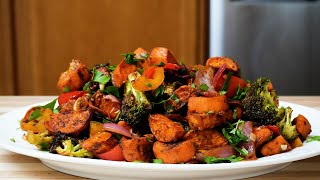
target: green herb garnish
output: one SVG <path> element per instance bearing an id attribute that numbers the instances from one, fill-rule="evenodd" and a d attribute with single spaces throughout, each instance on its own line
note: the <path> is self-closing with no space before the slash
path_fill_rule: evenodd
<path id="1" fill-rule="evenodd" d="M 66 92 L 70 92 L 71 90 L 70 86 L 66 86 L 63 90 L 64 94 Z"/>
<path id="2" fill-rule="evenodd" d="M 246 86 L 242 91 L 242 89 L 239 84 L 237 88 L 236 95 L 231 99 L 236 100 L 242 100 L 245 96 L 247 92 L 248 89 L 250 89 Z"/>
<path id="3" fill-rule="evenodd" d="M 15 143 L 16 142 L 14 138 L 11 138 L 10 141 Z"/>
<path id="4" fill-rule="evenodd" d="M 159 64 L 155 64 L 155 66 L 162 67 L 165 65 L 164 62 L 160 62 Z"/>
<path id="5" fill-rule="evenodd" d="M 148 82 L 146 82 L 146 86 L 149 87 L 153 87 L 151 86 L 153 85 Z"/>
<path id="6" fill-rule="evenodd" d="M 93 76 L 92 81 L 97 82 L 101 84 L 107 84 L 105 83 L 109 82 L 110 78 L 110 76 L 103 75 L 103 73 L 94 68 L 93 71 Z"/>
<path id="7" fill-rule="evenodd" d="M 118 90 L 118 88 L 114 86 L 109 86 L 105 88 L 105 90 L 107 93 L 112 95 L 118 98 L 120 98 Z"/>
<path id="8" fill-rule="evenodd" d="M 112 72 L 113 71 L 116 69 L 117 65 L 110 65 L 106 68 L 108 68 L 108 70 Z"/>
<path id="9" fill-rule="evenodd" d="M 199 88 L 200 88 L 201 91 L 207 91 L 209 89 L 208 85 L 207 85 L 203 83 L 204 84 L 201 84 Z"/>
<path id="10" fill-rule="evenodd" d="M 157 97 L 163 95 L 163 94 L 165 90 L 165 85 L 160 85 L 155 91 L 155 97 Z"/>
<path id="11" fill-rule="evenodd" d="M 227 77 L 221 89 L 221 91 L 227 91 L 229 86 L 231 77 L 233 73 L 232 72 L 228 72 Z"/>
<path id="12" fill-rule="evenodd" d="M 228 123 L 227 127 L 222 129 L 222 132 L 225 138 L 228 140 L 229 144 L 235 147 L 241 143 L 247 143 L 248 141 L 248 137 L 243 134 L 242 131 L 242 127 L 244 123 L 244 121 L 240 120 L 236 121 L 238 122 L 232 124 Z M 237 151 L 240 153 L 242 152 Z M 237 150 L 236 147 L 235 149 Z"/>
<path id="13" fill-rule="evenodd" d="M 238 157 L 234 155 L 233 155 L 227 158 L 219 158 L 207 156 L 205 157 L 205 161 L 207 164 L 220 163 L 227 163 L 238 162 L 244 159 L 242 157 Z"/>
<path id="14" fill-rule="evenodd" d="M 161 159 L 153 159 L 153 163 L 160 164 L 164 163 L 163 162 L 163 160 Z"/>
<path id="15" fill-rule="evenodd" d="M 319 141 L 320 141 L 320 136 L 309 136 L 306 141 L 306 142 Z"/>
<path id="16" fill-rule="evenodd" d="M 133 53 L 122 53 L 124 54 L 120 54 L 125 57 L 125 63 L 128 64 L 132 64 L 136 65 L 140 60 L 140 59 L 135 58 L 135 55 L 137 54 Z"/>

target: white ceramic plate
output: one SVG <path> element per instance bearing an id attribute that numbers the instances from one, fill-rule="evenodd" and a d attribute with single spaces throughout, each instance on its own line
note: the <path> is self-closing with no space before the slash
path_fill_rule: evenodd
<path id="1" fill-rule="evenodd" d="M 120 162 L 91 159 L 68 157 L 52 154 L 38 150 L 27 142 L 21 138 L 24 133 L 19 127 L 19 120 L 23 117 L 25 113 L 32 105 L 5 114 L 0 117 L 0 146 L 10 151 L 40 159 L 45 165 L 59 171 L 70 174 L 83 177 L 98 179 L 162 179 L 166 178 L 173 179 L 211 179 L 215 178 L 224 179 L 237 179 L 261 175 L 275 171 L 285 167 L 294 161 L 309 158 L 315 156 L 320 155 L 320 142 L 316 142 L 304 143 L 304 145 L 289 152 L 268 157 L 261 158 L 255 161 L 246 161 L 234 163 L 212 164 L 163 164 L 141 163 Z M 320 135 L 320 111 L 300 105 L 284 102 L 280 102 L 280 106 L 289 106 L 293 108 L 293 118 L 298 114 L 303 114 L 310 122 L 312 126 L 312 131 L 311 135 Z M 9 141 L 13 137 L 16 142 Z"/>

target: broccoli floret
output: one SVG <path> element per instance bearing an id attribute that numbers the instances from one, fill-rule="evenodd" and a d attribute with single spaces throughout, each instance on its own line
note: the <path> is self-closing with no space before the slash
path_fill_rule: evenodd
<path id="1" fill-rule="evenodd" d="M 51 145 L 53 140 L 52 136 L 49 136 L 49 135 L 48 131 L 44 131 L 46 132 L 36 134 L 32 131 L 28 131 L 27 135 L 26 136 L 26 140 L 31 144 L 35 145 L 41 150 L 48 151 Z"/>
<path id="2" fill-rule="evenodd" d="M 246 94 L 244 100 L 243 98 L 242 103 L 244 110 L 244 114 L 247 118 L 253 121 L 255 125 L 261 125 L 276 124 L 277 122 L 276 118 L 277 114 L 278 102 L 278 97 L 275 92 L 275 90 L 269 88 L 271 81 L 269 78 L 265 77 L 260 77 L 254 82 L 252 82 Z"/>
<path id="3" fill-rule="evenodd" d="M 50 150 L 51 153 L 55 153 L 66 156 L 81 157 L 87 157 L 91 158 L 94 156 L 86 150 L 81 147 L 81 145 L 82 141 L 78 139 L 70 137 L 67 135 L 63 133 L 59 132 L 57 132 L 54 137 L 51 145 Z"/>
<path id="4" fill-rule="evenodd" d="M 143 130 L 147 130 L 148 124 L 148 116 L 152 109 L 152 105 L 151 104 L 144 93 L 140 91 L 133 88 L 132 83 L 138 76 L 141 76 L 137 73 L 133 73 L 128 76 L 128 80 L 125 84 L 125 92 L 124 97 L 122 102 L 120 120 L 122 120 L 135 127 L 139 126 L 139 129 Z"/>
<path id="5" fill-rule="evenodd" d="M 56 152 L 61 155 L 67 156 L 78 157 L 87 157 L 92 158 L 93 156 L 93 155 L 83 148 L 82 149 L 81 142 L 77 143 L 79 144 L 74 145 L 74 143 L 71 139 L 67 139 L 62 141 L 62 146 L 63 147 L 59 146 L 56 148 Z"/>
<path id="6" fill-rule="evenodd" d="M 289 107 L 283 108 L 285 107 L 282 107 L 278 109 L 278 114 L 277 119 L 278 117 L 279 121 L 277 124 L 277 125 L 279 128 L 280 134 L 289 142 L 293 140 L 297 137 L 298 137 L 298 133 L 295 125 L 292 125 L 291 117 L 292 113 L 293 110 Z"/>

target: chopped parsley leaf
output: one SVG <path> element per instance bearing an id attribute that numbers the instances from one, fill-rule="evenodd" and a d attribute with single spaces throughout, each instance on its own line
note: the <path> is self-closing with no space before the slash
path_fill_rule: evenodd
<path id="1" fill-rule="evenodd" d="M 155 97 L 157 97 L 163 95 L 163 94 L 165 90 L 165 85 L 160 85 L 155 91 Z"/>
<path id="2" fill-rule="evenodd" d="M 108 70 L 112 72 L 113 71 L 116 69 L 117 65 L 110 65 L 106 68 L 108 68 Z"/>
<path id="3" fill-rule="evenodd" d="M 110 78 L 110 76 L 103 75 L 103 73 L 94 68 L 93 71 L 93 76 L 92 81 L 97 82 L 101 84 L 107 84 L 105 83 L 109 82 Z"/>
<path id="4" fill-rule="evenodd" d="M 105 90 L 107 93 L 112 95 L 118 98 L 120 98 L 118 90 L 118 88 L 114 86 L 109 86 L 105 88 Z"/>
<path id="5" fill-rule="evenodd" d="M 146 82 L 146 86 L 149 87 L 153 87 L 151 86 L 153 85 L 148 82 Z"/>
<path id="6" fill-rule="evenodd" d="M 10 141 L 15 143 L 16 142 L 14 138 L 11 138 Z"/>
<path id="7" fill-rule="evenodd" d="M 203 83 L 204 84 L 201 84 L 199 88 L 200 88 L 201 91 L 207 91 L 209 89 L 208 85 L 207 85 Z"/>
<path id="8" fill-rule="evenodd" d="M 238 162 L 244 159 L 242 157 L 238 157 L 238 156 L 233 155 L 227 158 L 218 158 L 211 156 L 213 157 L 207 156 L 205 157 L 205 161 L 207 164 L 220 163 L 227 163 Z"/>
<path id="9" fill-rule="evenodd" d="M 153 159 L 153 163 L 160 164 L 164 163 L 163 162 L 163 160 L 161 159 Z"/>
<path id="10" fill-rule="evenodd" d="M 70 86 L 66 86 L 63 90 L 63 92 L 70 92 L 71 90 Z"/>
<path id="11" fill-rule="evenodd" d="M 229 86 L 231 77 L 233 73 L 232 72 L 228 72 L 227 77 L 221 89 L 221 91 L 227 91 Z"/>
<path id="12" fill-rule="evenodd" d="M 41 115 L 41 108 L 37 108 L 39 109 L 34 110 L 30 115 L 28 119 L 29 121 L 34 120 L 40 117 Z"/>
<path id="13" fill-rule="evenodd" d="M 122 53 L 124 54 L 120 54 L 125 57 L 125 63 L 128 64 L 136 64 L 141 60 L 136 58 L 135 59 L 135 55 L 137 54 L 133 53 Z"/>
<path id="14" fill-rule="evenodd" d="M 165 65 L 164 62 L 160 62 L 159 64 L 155 64 L 155 66 L 162 67 Z"/>

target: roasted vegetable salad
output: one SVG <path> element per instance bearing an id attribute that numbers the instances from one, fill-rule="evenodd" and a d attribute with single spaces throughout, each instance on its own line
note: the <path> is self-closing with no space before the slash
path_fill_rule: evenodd
<path id="1" fill-rule="evenodd" d="M 288 107 L 279 107 L 279 100 L 270 78 L 262 77 L 249 82 L 241 77 L 240 68 L 234 60 L 226 57 L 218 57 L 210 58 L 206 61 L 206 65 L 196 65 L 189 67 L 178 61 L 169 49 L 161 47 L 156 47 L 149 52 L 140 47 L 133 52 L 121 54 L 124 58 L 119 64 L 113 65 L 109 63 L 97 65 L 89 69 L 79 60 L 72 60 L 67 71 L 63 72 L 58 80 L 57 87 L 61 92 L 57 99 L 43 106 L 32 107 L 21 121 L 21 128 L 26 132 L 24 136 L 25 140 L 42 150 L 62 155 L 83 158 L 92 158 L 117 161 L 161 163 L 226 163 L 247 160 L 254 160 L 258 158 L 286 152 L 303 145 L 303 142 L 311 132 L 311 126 L 307 119 L 302 115 L 292 118 L 292 109 Z"/>

